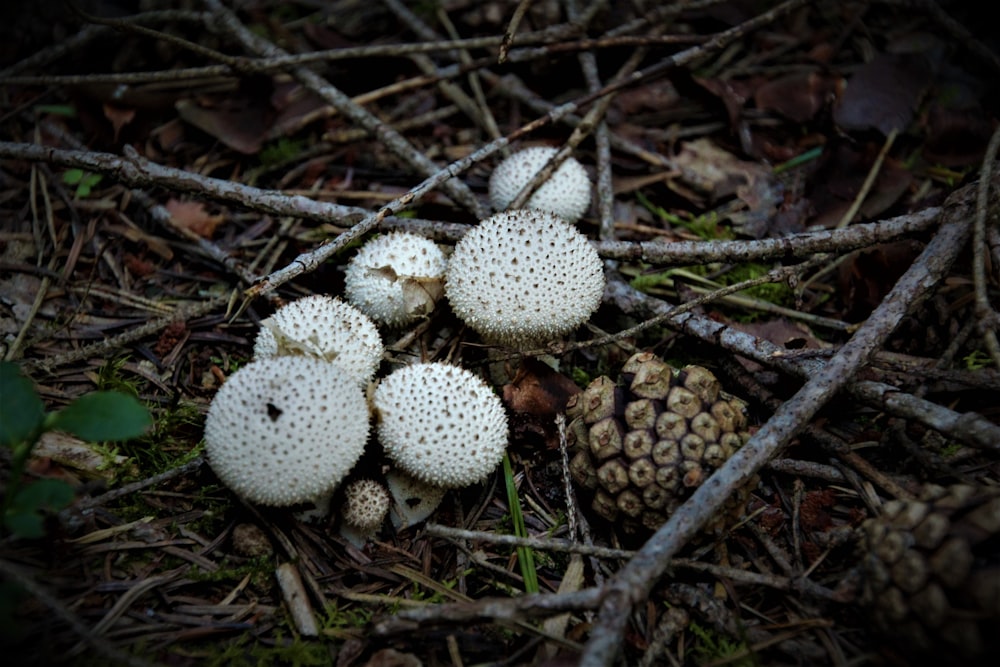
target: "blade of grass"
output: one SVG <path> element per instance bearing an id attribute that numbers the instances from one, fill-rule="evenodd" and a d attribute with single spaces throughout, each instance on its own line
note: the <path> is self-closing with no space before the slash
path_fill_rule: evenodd
<path id="1" fill-rule="evenodd" d="M 519 537 L 529 537 L 526 530 L 510 461 L 509 456 L 505 453 L 503 459 L 504 475 L 509 509 L 515 535 Z M 527 593 L 538 593 L 539 589 L 536 569 L 532 549 L 528 547 L 517 546 L 518 561 L 524 583 L 524 588 Z"/>

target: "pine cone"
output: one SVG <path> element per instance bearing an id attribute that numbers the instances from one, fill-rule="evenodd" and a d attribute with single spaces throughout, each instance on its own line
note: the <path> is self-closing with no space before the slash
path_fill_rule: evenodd
<path id="1" fill-rule="evenodd" d="M 892 641 L 902 654 L 921 663 L 952 664 L 993 664 L 1000 652 L 1000 489 L 957 485 L 947 487 L 929 486 L 918 501 L 890 501 L 880 516 L 866 521 L 862 527 L 862 586 L 860 602 L 869 610 L 874 628 Z"/>
<path id="2" fill-rule="evenodd" d="M 704 367 L 690 365 L 678 371 L 651 353 L 634 354 L 621 369 L 621 387 L 605 375 L 593 381 L 584 391 L 571 399 L 567 411 L 571 474 L 578 485 L 593 496 L 592 509 L 603 518 L 619 523 L 627 533 L 650 533 L 660 526 L 680 504 L 748 439 L 745 402 L 722 392 L 718 379 Z M 745 496 L 733 500 L 733 508 L 741 512 Z M 720 527 L 714 522 L 708 529 L 714 530 Z"/>

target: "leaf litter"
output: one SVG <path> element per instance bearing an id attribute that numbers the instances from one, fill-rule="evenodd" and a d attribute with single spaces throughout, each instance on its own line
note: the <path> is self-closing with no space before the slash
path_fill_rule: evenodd
<path id="1" fill-rule="evenodd" d="M 889 3 L 810 3 L 764 18 L 737 2 L 651 9 L 553 2 L 526 3 L 505 65 L 496 58 L 518 2 L 446 2 L 437 7 L 345 0 L 328 6 L 248 4 L 236 17 L 255 34 L 295 55 L 326 54 L 303 63 L 269 65 L 184 3 L 151 3 L 173 13 L 130 17 L 55 15 L 48 27 L 5 40 L 0 68 L 4 88 L 0 161 L 0 324 L 4 354 L 27 370 L 50 410 L 97 389 L 125 388 L 152 410 L 155 428 L 140 440 L 118 443 L 48 442 L 26 474 L 73 480 L 75 501 L 47 519 L 44 539 L 0 541 L 8 649 L 29 664 L 328 664 L 333 665 L 612 664 L 597 648 L 610 625 L 598 597 L 632 561 L 621 534 L 577 505 L 565 468 L 559 420 L 568 400 L 596 377 L 616 374 L 634 350 L 652 350 L 677 365 L 700 362 L 749 399 L 754 432 L 874 314 L 935 234 L 935 226 L 900 235 L 890 224 L 926 210 L 968 205 L 997 121 L 997 59 L 980 48 L 982 10 L 954 7 L 954 24 Z M 528 542 L 504 543 L 514 534 L 503 475 L 449 495 L 425 524 L 381 532 L 361 549 L 337 537 L 336 517 L 316 523 L 242 504 L 220 485 L 200 457 L 203 416 L 220 383 L 248 360 L 259 323 L 284 302 L 309 293 L 340 294 L 352 243 L 252 299 L 246 290 L 301 260 L 434 174 L 427 172 L 466 158 L 502 135 L 518 144 L 564 145 L 590 108 L 587 58 L 605 85 L 635 52 L 641 73 L 615 92 L 600 129 L 575 147 L 599 191 L 580 228 L 599 245 L 629 243 L 630 259 L 608 260 L 609 289 L 601 310 L 575 335 L 523 359 L 511 354 L 498 379 L 493 355 L 442 306 L 392 339 L 387 363 L 449 359 L 491 376 L 511 415 L 510 462 Z M 1000 420 L 997 357 L 988 330 L 996 321 L 998 244 L 994 221 L 923 300 L 916 300 L 845 393 L 833 399 L 762 470 L 743 519 L 711 545 L 687 544 L 666 574 L 618 615 L 630 622 L 615 644 L 626 664 L 690 664 L 747 659 L 768 664 L 892 664 L 900 655 L 858 616 L 855 529 L 888 501 L 912 495 L 926 482 L 998 484 L 997 450 L 982 446 Z M 476 218 L 497 153 L 457 169 L 451 184 L 382 219 L 378 230 L 410 229 L 449 247 Z M 671 262 L 647 261 L 644 248 L 675 239 L 720 242 L 795 244 L 823 230 L 849 238 L 859 223 L 885 223 L 862 244 L 815 255 L 797 271 L 791 251 L 751 266 L 739 255 Z M 295 67 L 317 73 L 371 116 L 365 128 L 349 105 L 329 102 Z M 266 203 L 274 191 L 308 197 L 329 207 L 297 216 Z M 139 156 L 190 175 L 131 178 L 127 146 Z M 30 156 L 26 145 L 90 152 L 96 161 L 80 165 Z M 773 272 L 781 290 L 716 291 Z M 541 597 L 524 596 L 523 548 L 530 548 Z M 665 305 L 686 307 L 695 325 L 651 318 Z M 216 199 L 205 177 L 257 188 Z M 579 107 L 525 133 L 520 127 L 581 99 Z M 83 191 L 65 177 L 73 168 L 102 178 Z M 358 474 L 383 474 L 377 454 L 360 461 Z M 898 386 L 897 402 L 869 394 L 881 385 Z M 962 418 L 985 420 L 977 433 L 962 429 Z M 983 252 L 985 279 L 976 277 L 974 253 Z M 718 46 L 710 38 L 731 28 L 736 37 Z M 699 58 L 671 64 L 687 48 Z"/>

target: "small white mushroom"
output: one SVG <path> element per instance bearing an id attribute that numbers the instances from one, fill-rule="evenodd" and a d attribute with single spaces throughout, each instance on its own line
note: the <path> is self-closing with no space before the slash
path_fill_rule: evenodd
<path id="1" fill-rule="evenodd" d="M 584 235 L 552 214 L 541 211 L 518 209 L 497 214 L 481 222 L 457 243 L 449 262 L 445 292 L 453 310 L 467 325 L 481 334 L 486 341 L 526 349 L 570 332 L 588 319 L 601 303 L 605 282 L 602 260 Z"/>
<path id="2" fill-rule="evenodd" d="M 397 231 L 368 240 L 348 263 L 345 272 L 345 295 L 348 301 L 377 322 L 390 326 L 402 326 L 430 313 L 441 294 L 447 260 L 440 248 L 430 240 L 412 233 Z"/>
<path id="3" fill-rule="evenodd" d="M 204 434 L 207 459 L 212 469 L 224 484 L 248 502 L 273 506 L 288 506 L 311 502 L 320 502 L 333 491 L 362 455 L 370 428 L 366 397 L 355 380 L 340 367 L 311 357 L 279 356 L 252 361 L 231 375 L 214 396 L 207 414 Z"/>
<path id="4" fill-rule="evenodd" d="M 490 474 L 501 460 L 507 445 L 508 435 L 507 417 L 500 399 L 484 381 L 469 370 L 448 364 L 435 362 L 412 365 L 395 370 L 379 382 L 374 391 L 373 405 L 377 420 L 377 433 L 386 455 L 396 467 L 424 482 L 444 488 L 459 488 L 479 482 Z"/>
<path id="5" fill-rule="evenodd" d="M 391 499 L 388 490 L 380 483 L 372 479 L 365 478 L 351 481 L 344 489 L 344 503 L 342 509 L 342 517 L 345 522 L 367 534 L 374 533 L 382 524 L 389 510 Z"/>
<path id="6" fill-rule="evenodd" d="M 569 156 L 527 200 L 525 208 L 549 211 L 569 223 L 574 223 L 586 213 L 591 204 L 591 183 L 585 168 L 574 158 Z M 499 164 L 489 179 L 489 199 L 495 211 L 506 210 L 519 193 L 559 150 L 546 146 L 532 146 L 515 153 Z"/>
<path id="7" fill-rule="evenodd" d="M 341 515 L 342 521 L 339 526 L 340 535 L 357 547 L 362 549 L 369 538 L 376 534 L 389 512 L 391 501 L 390 492 L 384 485 L 373 479 L 363 478 L 350 481 L 345 487 Z"/>
<path id="8" fill-rule="evenodd" d="M 312 295 L 289 302 L 263 321 L 254 345 L 254 357 L 259 359 L 276 356 L 303 355 L 317 358 L 341 366 L 362 385 L 366 385 L 373 377 L 381 361 L 384 351 L 382 340 L 375 323 L 357 308 L 339 298 L 322 295 Z"/>

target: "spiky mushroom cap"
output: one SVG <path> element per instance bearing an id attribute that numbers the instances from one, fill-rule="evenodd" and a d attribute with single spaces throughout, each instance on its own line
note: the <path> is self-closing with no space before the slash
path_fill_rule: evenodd
<path id="1" fill-rule="evenodd" d="M 445 293 L 456 315 L 490 342 L 526 349 L 570 332 L 587 320 L 600 305 L 605 285 L 602 261 L 585 236 L 550 213 L 523 209 L 499 213 L 483 221 L 458 242 L 449 261 Z"/>
<path id="2" fill-rule="evenodd" d="M 569 223 L 574 223 L 586 213 L 591 204 L 591 182 L 585 169 L 575 158 L 569 157 L 552 174 L 529 198 L 525 204 L 526 208 L 548 211 Z M 532 146 L 515 153 L 499 164 L 491 176 L 489 183 L 489 195 L 491 204 L 496 211 L 504 211 L 520 192 L 557 152 L 556 148 L 544 146 Z"/>
<path id="3" fill-rule="evenodd" d="M 254 345 L 254 357 L 259 359 L 276 356 L 302 355 L 314 357 L 337 365 L 343 368 L 362 385 L 366 385 L 373 377 L 382 359 L 384 348 L 378 329 L 370 318 L 352 305 L 335 297 L 320 295 L 312 295 L 289 302 L 263 321 Z"/>
<path id="4" fill-rule="evenodd" d="M 342 368 L 315 358 L 299 356 L 279 356 L 252 361 L 230 376 L 213 398 L 205 422 L 206 453 L 210 466 L 223 483 L 248 502 L 272 506 L 288 506 L 314 501 L 333 491 L 362 455 L 370 428 L 367 401 L 357 382 Z"/>
<path id="5" fill-rule="evenodd" d="M 484 381 L 466 368 L 435 362 L 418 364 L 397 369 L 380 381 L 374 391 L 373 404 L 377 421 L 377 434 L 387 456 L 398 468 L 424 482 L 444 488 L 460 488 L 479 482 L 492 472 L 501 460 L 508 442 L 508 422 L 501 400 Z"/>
<path id="6" fill-rule="evenodd" d="M 432 311 L 441 293 L 447 262 L 445 255 L 433 241 L 409 232 L 396 231 L 369 239 L 348 263 L 345 272 L 345 295 L 348 301 L 377 322 L 390 326 L 401 326 L 414 321 Z"/>

